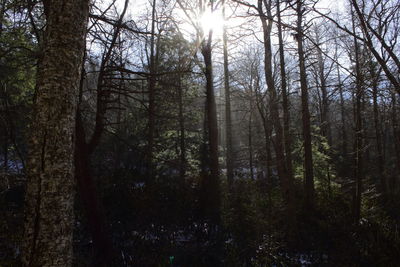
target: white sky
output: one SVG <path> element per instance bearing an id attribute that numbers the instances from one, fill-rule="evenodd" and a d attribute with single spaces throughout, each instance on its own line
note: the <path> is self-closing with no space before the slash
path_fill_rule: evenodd
<path id="1" fill-rule="evenodd" d="M 152 4 L 152 0 L 129 0 L 128 11 L 127 13 L 129 17 L 136 19 L 142 15 L 146 13 L 146 9 L 149 10 Z M 319 0 L 316 6 L 322 11 L 324 11 L 324 8 L 327 14 L 329 11 L 344 11 L 345 7 L 344 2 L 347 0 Z M 125 0 L 116 0 L 116 4 L 118 8 L 119 12 L 121 12 L 124 5 Z M 246 0 L 250 3 L 256 4 L 258 2 L 255 0 Z M 103 6 L 106 6 L 106 3 L 109 3 L 110 0 L 103 0 Z M 185 15 L 181 12 L 176 13 L 181 16 L 183 20 Z M 157 0 L 158 3 L 164 0 Z M 184 30 L 189 30 L 189 26 Z M 227 8 L 227 14 L 229 11 Z M 192 1 L 197 1 L 195 0 L 189 0 Z M 217 33 L 217 35 L 221 33 Z M 141 22 L 137 21 L 139 23 Z M 238 24 L 241 22 L 237 23 Z"/>
<path id="2" fill-rule="evenodd" d="M 258 19 L 254 16 L 255 24 L 247 23 L 239 29 L 239 25 L 247 19 L 243 18 L 232 18 L 227 26 L 231 28 L 229 31 L 229 36 L 231 40 L 236 38 L 236 36 L 241 36 L 244 32 L 251 33 L 250 31 L 254 30 L 257 37 L 252 36 L 242 37 L 235 43 L 231 42 L 231 54 L 243 49 L 243 47 L 248 47 L 253 42 L 258 42 L 257 39 L 262 40 L 262 34 L 256 32 L 260 30 L 261 26 Z M 127 17 L 133 18 L 138 25 L 141 25 L 144 21 L 140 21 L 140 17 L 150 13 L 151 5 L 154 0 L 130 0 L 128 8 Z M 328 14 L 330 10 L 335 13 L 339 11 L 345 12 L 345 3 L 347 0 L 320 0 L 316 6 L 323 12 Z M 180 28 L 183 33 L 188 35 L 187 39 L 194 39 L 195 30 L 188 22 Z M 222 29 L 222 25 L 219 25 L 219 29 L 214 31 L 214 41 L 221 47 Z M 182 20 L 187 20 L 183 12 L 178 10 L 175 15 L 175 19 Z M 117 0 L 116 3 L 119 11 L 122 11 L 125 0 Z M 209 21 L 205 24 L 211 25 L 216 23 L 221 24 L 221 20 L 218 22 L 213 22 Z M 257 0 L 246 0 L 250 3 L 257 4 Z M 273 37 L 273 43 L 277 43 L 277 38 Z M 290 47 L 291 38 L 288 38 L 288 44 Z M 226 11 L 228 16 L 230 11 L 228 7 Z M 102 0 L 107 3 L 110 0 Z M 164 0 L 156 0 L 159 3 Z M 241 13 L 245 15 L 246 11 Z M 187 0 L 190 1 L 198 1 L 196 0 Z M 188 36 L 192 33 L 192 37 Z M 170 0 L 175 1 L 177 0 Z"/>

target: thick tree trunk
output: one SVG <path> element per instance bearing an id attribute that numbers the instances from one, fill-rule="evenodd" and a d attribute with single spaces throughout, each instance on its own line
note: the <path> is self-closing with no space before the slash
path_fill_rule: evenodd
<path id="1" fill-rule="evenodd" d="M 74 133 L 78 91 L 85 41 L 85 37 L 89 4 L 87 0 L 55 0 L 50 2 L 44 1 L 47 23 L 41 61 L 38 70 L 34 117 L 31 126 L 31 142 L 27 172 L 28 176 L 26 193 L 25 226 L 22 262 L 24 266 L 60 267 L 72 266 L 72 242 L 74 223 L 74 213 L 73 209 L 75 190 L 74 170 L 73 166 L 74 156 Z"/>
<path id="2" fill-rule="evenodd" d="M 212 48 L 211 44 L 212 36 L 212 32 L 210 31 L 208 38 L 203 41 L 201 50 L 204 60 L 205 66 L 206 88 L 206 117 L 207 137 L 209 158 L 208 165 L 209 170 L 203 179 L 203 187 L 205 215 L 213 224 L 220 224 L 220 199 L 219 176 L 218 145 L 218 129 L 215 98 L 214 93 L 212 59 Z"/>
<path id="3" fill-rule="evenodd" d="M 313 167 L 312 148 L 310 115 L 308 103 L 308 90 L 306 73 L 305 60 L 305 55 L 303 47 L 303 28 L 302 26 L 304 9 L 303 11 L 302 1 L 298 1 L 296 10 L 297 12 L 297 41 L 299 61 L 301 92 L 302 121 L 303 131 L 304 160 L 304 169 L 305 203 L 305 208 L 309 210 L 313 208 L 314 204 L 314 180 Z"/>

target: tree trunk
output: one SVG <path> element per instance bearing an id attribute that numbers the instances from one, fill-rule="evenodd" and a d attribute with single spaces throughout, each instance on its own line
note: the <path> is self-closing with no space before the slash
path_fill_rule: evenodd
<path id="1" fill-rule="evenodd" d="M 3 20 L 5 12 L 6 6 L 6 0 L 2 0 L 4 1 L 1 1 L 0 19 L 0 36 L 1 36 L 3 29 Z"/>
<path id="2" fill-rule="evenodd" d="M 234 166 L 233 159 L 234 161 L 233 155 L 232 132 L 231 109 L 230 89 L 229 74 L 229 68 L 227 39 L 226 24 L 223 27 L 223 44 L 224 66 L 224 78 L 225 100 L 225 112 L 226 126 L 225 130 L 226 138 L 226 158 L 227 178 L 229 189 L 231 187 L 233 180 L 233 170 Z M 223 7 L 223 16 L 225 19 L 225 4 Z"/>
<path id="3" fill-rule="evenodd" d="M 249 157 L 249 162 L 250 176 L 253 181 L 255 179 L 254 174 L 254 168 L 253 149 L 253 134 L 252 130 L 253 110 L 253 93 L 252 84 L 253 80 L 251 76 L 250 83 L 251 81 L 250 90 L 249 116 L 248 127 L 248 137 Z"/>
<path id="4" fill-rule="evenodd" d="M 319 72 L 320 86 L 322 98 L 321 119 L 321 135 L 326 138 L 326 139 L 330 148 L 332 144 L 331 131 L 329 115 L 330 110 L 329 109 L 329 103 L 327 87 L 325 75 L 325 68 L 323 58 L 322 51 L 320 47 L 317 47 L 318 67 Z"/>
<path id="5" fill-rule="evenodd" d="M 44 1 L 47 23 L 41 61 L 38 68 L 37 87 L 33 122 L 31 124 L 31 142 L 27 172 L 28 179 L 26 192 L 25 225 L 22 260 L 23 266 L 45 267 L 72 266 L 72 242 L 74 223 L 74 204 L 75 186 L 73 162 L 74 158 L 74 136 L 78 91 L 84 48 L 89 4 L 87 0 L 55 0 L 50 2 Z"/>
<path id="6" fill-rule="evenodd" d="M 112 242 L 108 234 L 105 219 L 102 212 L 101 203 L 99 200 L 95 182 L 91 171 L 90 160 L 91 156 L 97 147 L 105 130 L 106 116 L 111 95 L 108 86 L 110 84 L 108 67 L 112 64 L 112 53 L 116 45 L 123 19 L 127 10 L 129 0 L 125 0 L 124 7 L 122 12 L 116 24 L 110 43 L 106 45 L 98 73 L 97 82 L 97 86 L 95 124 L 93 132 L 86 142 L 86 134 L 82 119 L 82 113 L 78 106 L 76 125 L 76 137 L 75 142 L 76 146 L 75 161 L 75 174 L 78 184 L 79 195 L 89 223 L 89 228 L 93 242 L 94 256 L 93 266 L 107 266 L 111 264 L 112 256 Z M 84 68 L 82 68 L 82 77 L 80 81 L 79 104 L 81 104 L 84 78 Z"/>
<path id="7" fill-rule="evenodd" d="M 395 162 L 397 169 L 397 173 L 392 176 L 394 176 L 393 181 L 392 181 L 390 186 L 391 190 L 391 193 L 395 193 L 398 186 L 399 186 L 400 182 L 400 172 L 399 174 L 400 166 L 400 128 L 397 115 L 398 110 L 397 108 L 398 102 L 396 99 L 397 97 L 395 93 L 392 93 L 392 115 L 391 113 L 392 121 L 392 126 L 393 134 L 395 149 L 395 158 L 396 158 Z"/>
<path id="8" fill-rule="evenodd" d="M 340 72 L 339 69 L 339 65 L 337 65 L 337 72 L 338 86 L 340 102 L 341 125 L 340 129 L 341 135 L 341 151 L 344 158 L 346 159 L 347 155 L 347 135 L 346 130 L 345 115 L 344 98 L 343 93 L 343 89 Z M 337 51 L 337 45 L 335 42 L 335 58 L 338 58 Z"/>
<path id="9" fill-rule="evenodd" d="M 313 169 L 312 146 L 310 120 L 310 115 L 308 103 L 308 90 L 306 73 L 305 60 L 305 55 L 303 47 L 303 37 L 304 35 L 302 26 L 303 16 L 304 9 L 303 11 L 302 1 L 298 1 L 296 10 L 297 12 L 297 42 L 299 58 L 300 79 L 301 89 L 301 97 L 302 117 L 303 135 L 304 157 L 304 168 L 305 204 L 305 209 L 311 210 L 314 206 L 314 178 Z"/>
<path id="10" fill-rule="evenodd" d="M 373 66 L 371 61 L 370 66 L 370 73 L 373 80 L 372 88 L 373 106 L 374 125 L 375 131 L 376 146 L 377 152 L 378 174 L 380 178 L 380 189 L 384 196 L 386 195 L 387 189 L 384 164 L 384 157 L 382 141 L 382 131 L 379 118 L 378 92 L 378 85 L 379 73 L 375 73 Z"/>
<path id="11" fill-rule="evenodd" d="M 180 163 L 179 170 L 180 174 L 181 182 L 183 182 L 186 174 L 186 155 L 185 134 L 185 128 L 183 98 L 182 77 L 181 70 L 179 70 L 178 79 L 178 88 L 177 86 L 178 93 L 178 101 L 179 109 L 178 113 L 179 125 L 179 136 L 180 158 Z"/>
<path id="12" fill-rule="evenodd" d="M 290 130 L 290 114 L 289 110 L 290 104 L 288 96 L 287 82 L 285 64 L 284 48 L 283 41 L 281 20 L 280 1 L 281 0 L 277 0 L 277 13 L 278 25 L 277 23 L 278 31 L 280 63 L 281 86 L 282 90 L 282 101 L 284 121 L 283 120 L 284 126 L 284 131 L 285 153 L 286 163 L 287 175 L 290 180 L 293 180 L 293 171 L 291 150 L 292 144 Z"/>
<path id="13" fill-rule="evenodd" d="M 75 155 L 75 176 L 78 183 L 79 196 L 80 196 L 87 219 L 89 228 L 93 242 L 93 250 L 94 252 L 92 266 L 106 267 L 110 265 L 112 258 L 112 242 L 107 232 L 105 219 L 102 211 L 101 204 L 98 199 L 98 193 L 94 179 L 91 170 L 90 163 L 90 159 L 92 151 L 89 150 L 89 147 L 85 140 L 85 134 L 80 113 L 78 110 L 76 122 Z"/>
<path id="14" fill-rule="evenodd" d="M 275 150 L 278 175 L 281 181 L 283 191 L 283 195 L 286 201 L 288 215 L 289 225 L 293 225 L 294 221 L 294 209 L 293 186 L 293 179 L 287 175 L 286 162 L 284 150 L 283 135 L 283 131 L 279 116 L 279 101 L 275 86 L 272 68 L 272 53 L 271 36 L 272 24 L 271 1 L 264 1 L 267 14 L 267 17 L 264 13 L 263 8 L 263 0 L 258 0 L 258 11 L 260 19 L 262 23 L 264 42 L 264 70 L 269 96 L 269 109 L 275 133 L 275 140 L 274 144 Z"/>
<path id="15" fill-rule="evenodd" d="M 148 101 L 148 119 L 147 152 L 147 175 L 150 182 L 153 182 L 154 176 L 154 165 L 153 161 L 154 147 L 154 142 L 155 120 L 155 94 L 156 78 L 155 74 L 156 70 L 156 59 L 154 48 L 155 50 L 155 41 L 156 5 L 156 0 L 153 0 L 152 5 L 152 17 L 151 28 L 150 51 L 150 56 L 149 69 L 150 73 L 148 83 L 149 98 Z"/>
<path id="16" fill-rule="evenodd" d="M 10 120 L 9 116 L 8 101 L 8 97 L 6 89 L 6 85 L 3 85 L 2 92 L 4 105 L 6 116 L 7 117 L 2 124 L 3 126 L 3 136 L 4 140 L 3 147 L 3 168 L 5 173 L 7 173 L 9 164 L 8 161 L 8 149 L 9 145 L 8 142 L 10 138 L 10 134 L 8 129 L 9 127 L 7 121 Z M 0 19 L 2 18 L 1 16 Z"/>
<path id="17" fill-rule="evenodd" d="M 4 163 L 3 168 L 5 173 L 9 172 L 8 171 L 8 164 L 9 166 L 8 159 L 8 135 L 7 131 L 5 131 L 4 136 L 3 153 L 3 159 Z"/>
<path id="18" fill-rule="evenodd" d="M 361 212 L 361 202 L 363 186 L 363 139 L 362 116 L 362 110 L 363 88 L 362 90 L 363 81 L 360 64 L 359 53 L 360 53 L 358 43 L 356 38 L 354 38 L 355 56 L 356 79 L 355 106 L 355 150 L 354 156 L 355 166 L 354 171 L 356 183 L 354 200 L 353 207 L 353 213 L 354 223 L 358 224 L 360 218 Z M 353 32 L 355 33 L 355 23 L 353 17 Z"/>
<path id="19" fill-rule="evenodd" d="M 203 40 L 201 50 L 204 60 L 205 66 L 206 88 L 206 119 L 207 135 L 209 159 L 208 165 L 209 169 L 208 175 L 205 175 L 203 182 L 204 205 L 206 216 L 213 224 L 220 224 L 220 200 L 219 177 L 218 145 L 218 129 L 215 98 L 214 93 L 212 59 L 212 47 L 211 43 L 212 37 L 212 31 L 210 31 L 207 40 Z"/>
<path id="20" fill-rule="evenodd" d="M 272 178 L 272 172 L 271 168 L 272 164 L 271 141 L 272 129 L 270 121 L 268 119 L 268 114 L 261 113 L 263 108 L 259 108 L 260 115 L 262 116 L 262 121 L 264 130 L 264 134 L 266 153 L 266 175 L 265 180 L 263 184 L 264 185 L 266 190 L 263 192 L 269 193 L 271 188 L 272 182 L 271 184 Z"/>

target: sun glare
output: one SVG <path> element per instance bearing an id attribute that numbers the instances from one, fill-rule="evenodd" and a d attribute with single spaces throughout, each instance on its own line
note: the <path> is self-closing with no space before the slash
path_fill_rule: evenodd
<path id="1" fill-rule="evenodd" d="M 222 36 L 223 28 L 225 22 L 223 18 L 222 13 L 217 11 L 212 12 L 208 10 L 201 16 L 200 21 L 200 23 L 203 30 L 206 33 L 212 30 L 214 35 L 217 36 Z"/>

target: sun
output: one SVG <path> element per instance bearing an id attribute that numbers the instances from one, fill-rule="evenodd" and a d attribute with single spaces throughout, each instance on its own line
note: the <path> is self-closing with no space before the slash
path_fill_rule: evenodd
<path id="1" fill-rule="evenodd" d="M 201 26 L 204 33 L 208 33 L 211 29 L 213 31 L 213 35 L 218 37 L 222 36 L 223 30 L 223 26 L 225 25 L 225 21 L 223 17 L 222 12 L 218 10 L 213 11 L 213 12 L 210 10 L 206 10 L 202 15 L 199 20 Z"/>

